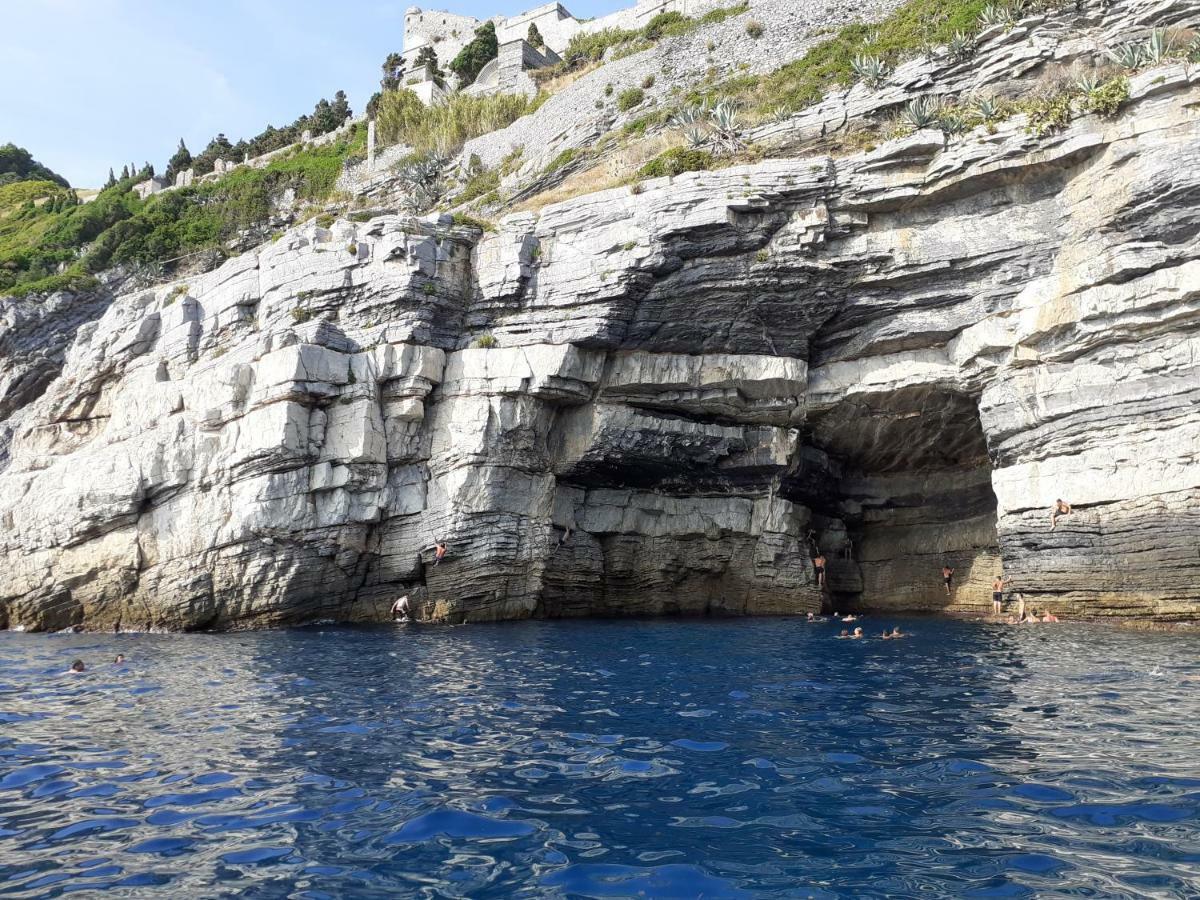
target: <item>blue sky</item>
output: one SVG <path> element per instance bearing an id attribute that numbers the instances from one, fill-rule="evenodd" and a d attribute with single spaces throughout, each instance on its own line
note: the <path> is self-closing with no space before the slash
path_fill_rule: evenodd
<path id="1" fill-rule="evenodd" d="M 4 0 L 0 23 L 0 143 L 15 142 L 78 187 L 99 187 L 111 165 L 119 172 L 123 163 L 150 161 L 161 171 L 181 136 L 195 154 L 219 131 L 233 140 L 253 136 L 269 124 L 284 125 L 310 110 L 317 100 L 345 89 L 357 114 L 377 86 L 380 64 L 389 51 L 401 49 L 404 12 L 414 1 L 342 0 Z M 444 8 L 481 18 L 515 13 L 539 4 L 534 0 L 462 0 L 434 3 L 415 1 L 426 8 Z M 622 0 L 573 0 L 565 4 L 577 17 L 588 17 L 633 4 Z"/>

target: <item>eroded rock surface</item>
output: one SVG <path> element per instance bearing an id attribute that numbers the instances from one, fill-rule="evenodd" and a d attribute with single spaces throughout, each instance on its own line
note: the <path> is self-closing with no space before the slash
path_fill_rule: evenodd
<path id="1" fill-rule="evenodd" d="M 1198 73 L 1182 67 L 1134 83 L 1132 102 L 1119 118 L 1082 117 L 1051 137 L 1032 137 L 1020 118 L 952 140 L 924 131 L 855 156 L 778 159 L 607 191 L 508 218 L 486 235 L 443 219 L 394 216 L 300 228 L 197 279 L 118 297 L 97 320 L 80 323 L 59 374 L 42 365 L 37 388 L 3 409 L 13 436 L 0 481 L 0 619 L 28 627 L 243 627 L 329 618 L 376 620 L 405 592 L 425 619 L 457 621 L 572 615 L 803 613 L 822 607 L 981 611 L 990 608 L 990 580 L 1003 570 L 1028 603 L 1067 615 L 1194 619 L 1200 608 L 1200 96 Z M 829 558 L 829 589 L 818 588 L 810 560 L 818 548 Z M 1075 506 L 1051 531 L 1048 511 L 1058 496 Z M 9 371 L 25 345 L 0 338 Z M 953 593 L 942 588 L 941 565 L 957 569 Z M 447 559 L 435 566 L 433 543 L 448 542 Z"/>

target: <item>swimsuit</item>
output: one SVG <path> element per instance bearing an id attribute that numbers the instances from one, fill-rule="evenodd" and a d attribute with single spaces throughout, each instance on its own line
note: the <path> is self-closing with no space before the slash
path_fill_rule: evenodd
<path id="1" fill-rule="evenodd" d="M 953 575 L 946 575 L 942 577 L 944 578 L 944 582 L 946 585 L 950 585 Z"/>
<path id="2" fill-rule="evenodd" d="M 993 596 L 993 602 L 997 603 L 1001 603 L 1003 599 L 1003 591 L 993 591 L 992 598 Z"/>

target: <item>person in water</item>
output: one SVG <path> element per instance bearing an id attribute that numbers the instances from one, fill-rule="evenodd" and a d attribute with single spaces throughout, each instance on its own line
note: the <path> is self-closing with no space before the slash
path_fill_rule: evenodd
<path id="1" fill-rule="evenodd" d="M 1000 576 L 996 576 L 993 581 L 992 590 L 993 614 L 997 616 L 1001 615 L 1003 602 L 1003 590 L 1008 581 Z"/>
<path id="2" fill-rule="evenodd" d="M 848 614 L 842 618 L 842 622 L 851 622 L 856 621 L 858 617 L 857 617 L 852 614 Z"/>
<path id="3" fill-rule="evenodd" d="M 436 542 L 434 546 L 434 558 L 433 565 L 434 567 L 438 566 L 445 556 L 447 551 L 447 545 L 443 542 Z"/>
<path id="4" fill-rule="evenodd" d="M 1044 623 L 1056 623 L 1060 620 L 1058 618 L 1048 611 L 1044 611 L 1041 621 Z"/>
<path id="5" fill-rule="evenodd" d="M 950 597 L 951 593 L 952 578 L 955 572 L 955 569 L 947 565 L 943 565 L 942 570 L 942 574 L 946 595 Z"/>
<path id="6" fill-rule="evenodd" d="M 837 637 L 839 639 L 845 639 L 851 637 L 847 629 L 842 629 Z"/>
<path id="7" fill-rule="evenodd" d="M 114 665 L 123 665 L 125 662 L 125 655 L 118 653 L 114 660 Z"/>
<path id="8" fill-rule="evenodd" d="M 861 639 L 864 637 L 862 627 L 856 627 L 851 637 L 853 639 Z"/>
<path id="9" fill-rule="evenodd" d="M 76 658 L 72 663 L 66 674 L 79 674 L 84 672 L 86 667 L 82 660 Z"/>
<path id="10" fill-rule="evenodd" d="M 812 560 L 819 587 L 823 588 L 826 583 L 826 558 L 820 554 Z"/>
<path id="11" fill-rule="evenodd" d="M 901 632 L 900 626 L 894 626 L 892 631 L 891 638 L 896 639 L 907 637 L 907 635 Z"/>
<path id="12" fill-rule="evenodd" d="M 1051 530 L 1055 530 L 1058 517 L 1071 514 L 1072 508 L 1070 504 L 1065 502 L 1061 498 L 1057 498 L 1053 506 L 1050 519 L 1051 523 Z"/>
<path id="13" fill-rule="evenodd" d="M 887 640 L 891 639 L 892 636 L 890 632 L 885 628 L 882 632 L 880 636 L 882 639 Z"/>
<path id="14" fill-rule="evenodd" d="M 391 608 L 391 612 L 394 618 L 398 615 L 400 621 L 407 621 L 410 617 L 410 605 L 408 596 L 404 595 L 394 602 Z"/>

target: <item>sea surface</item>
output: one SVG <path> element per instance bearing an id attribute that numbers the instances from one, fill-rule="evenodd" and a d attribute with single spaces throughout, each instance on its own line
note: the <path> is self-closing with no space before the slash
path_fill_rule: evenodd
<path id="1" fill-rule="evenodd" d="M 0 897 L 52 897 L 74 892 L 132 897 L 706 897 L 1183 897 L 1200 895 L 1200 637 L 1067 625 L 1011 627 L 941 620 L 865 618 L 866 641 L 836 640 L 839 624 L 796 620 L 537 622 L 461 627 L 322 627 L 227 635 L 0 635 Z M 894 642 L 874 637 L 884 625 L 901 624 L 913 636 Z M 88 663 L 85 675 L 63 674 L 75 657 Z"/>

